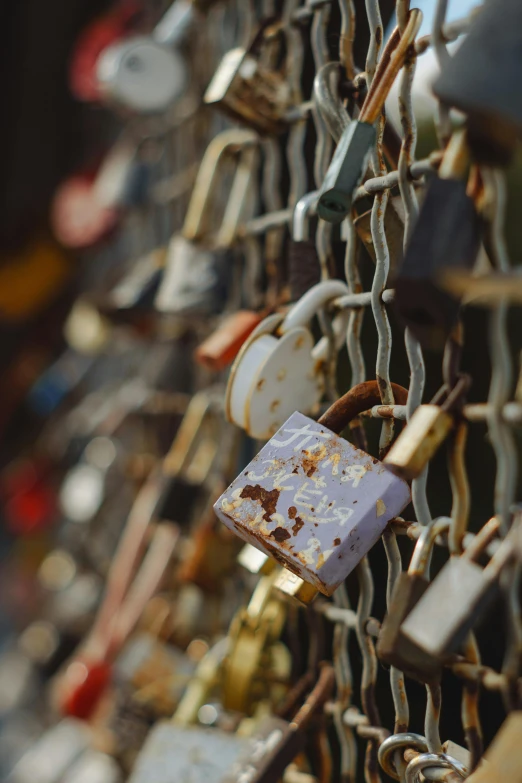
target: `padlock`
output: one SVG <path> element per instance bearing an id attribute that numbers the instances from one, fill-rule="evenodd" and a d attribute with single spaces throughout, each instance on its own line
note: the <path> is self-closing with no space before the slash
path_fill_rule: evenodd
<path id="1" fill-rule="evenodd" d="M 247 49 L 235 48 L 226 53 L 214 75 L 204 96 L 205 103 L 219 108 L 224 112 L 262 134 L 275 134 L 283 132 L 289 126 L 285 116 L 291 107 L 291 94 L 290 87 L 282 72 L 268 67 L 262 60 L 262 55 L 267 46 L 280 48 L 280 43 L 275 40 L 283 34 L 279 30 L 279 36 L 274 37 L 272 21 L 263 24 Z"/>
<path id="2" fill-rule="evenodd" d="M 478 767 L 468 778 L 469 783 L 503 783 L 507 781 L 511 783 L 522 783 L 522 758 L 520 742 L 522 727 L 522 711 L 514 711 L 509 714 L 485 753 L 482 761 Z"/>
<path id="3" fill-rule="evenodd" d="M 252 715 L 259 703 L 266 700 L 276 707 L 276 702 L 286 694 L 291 667 L 290 654 L 280 641 L 286 618 L 286 607 L 274 593 L 273 588 L 277 573 L 273 571 L 270 575 L 261 577 L 251 597 L 248 606 L 240 608 L 232 620 L 229 631 L 229 649 L 223 663 L 222 684 L 222 702 L 225 709 Z"/>
<path id="4" fill-rule="evenodd" d="M 422 650 L 412 645 L 402 632 L 401 624 L 429 587 L 429 580 L 427 576 L 432 550 L 438 535 L 447 531 L 451 520 L 446 518 L 434 519 L 424 528 L 418 540 L 407 572 L 402 572 L 395 586 L 388 611 L 380 630 L 376 649 L 379 659 L 386 664 L 395 667 L 408 676 L 418 679 L 424 682 L 437 679 L 440 674 L 440 665 L 428 656 L 422 654 Z M 417 667 L 417 656 L 420 661 Z"/>
<path id="5" fill-rule="evenodd" d="M 135 35 L 106 46 L 99 55 L 96 62 L 96 76 L 98 83 L 98 89 L 104 99 L 126 109 L 143 114 L 163 112 L 182 95 L 188 83 L 188 73 L 185 61 L 177 48 L 197 18 L 196 4 L 182 1 L 173 4 L 158 23 L 150 36 Z"/>
<path id="6" fill-rule="evenodd" d="M 455 422 L 472 379 L 466 375 L 461 375 L 451 392 L 444 385 L 430 403 L 421 405 L 416 409 L 406 427 L 399 436 L 384 459 L 384 463 L 398 475 L 407 480 L 412 480 L 420 475 L 430 460 L 455 426 Z"/>
<path id="7" fill-rule="evenodd" d="M 297 301 L 313 286 L 319 283 L 321 275 L 320 265 L 315 242 L 310 236 L 309 223 L 310 216 L 315 213 L 317 205 L 318 191 L 313 191 L 304 195 L 295 205 L 292 221 L 292 239 L 288 252 L 288 279 L 291 301 Z"/>
<path id="8" fill-rule="evenodd" d="M 134 766 L 128 783 L 171 783 L 175 773 L 175 779 L 192 783 L 203 783 L 222 780 L 223 776 L 250 746 L 249 739 L 212 728 L 176 726 L 166 721 L 157 722 L 150 732 Z"/>
<path id="9" fill-rule="evenodd" d="M 75 762 L 87 749 L 91 743 L 92 733 L 84 723 L 67 717 L 48 730 L 43 735 L 24 755 L 18 762 L 8 777 L 6 783 L 32 783 L 36 780 L 40 783 L 61 783 L 63 777 Z"/>
<path id="10" fill-rule="evenodd" d="M 262 321 L 264 314 L 248 310 L 239 310 L 224 317 L 218 327 L 197 347 L 194 357 L 197 363 L 214 372 L 218 372 L 226 368 L 233 362 L 242 346 L 253 331 Z"/>
<path id="11" fill-rule="evenodd" d="M 480 7 L 480 12 L 473 20 L 465 38 L 453 55 L 445 61 L 433 86 L 434 93 L 447 105 L 466 113 L 470 140 L 474 155 L 479 162 L 492 166 L 508 164 L 514 152 L 516 141 L 522 127 L 522 104 L 516 85 L 521 66 L 520 55 L 521 47 L 522 9 L 517 0 L 490 0 Z"/>
<path id="12" fill-rule="evenodd" d="M 512 541 L 513 533 L 507 535 L 484 570 L 474 562 L 491 538 L 489 530 L 485 527 L 477 536 L 472 545 L 466 549 L 462 556 L 450 558 L 402 624 L 401 633 L 411 642 L 411 649 L 419 648 L 422 654 L 440 665 L 452 654 L 457 652 L 468 634 L 478 623 L 483 613 L 498 593 L 500 572 L 515 558 L 515 548 Z"/>
<path id="13" fill-rule="evenodd" d="M 186 315 L 191 313 L 202 315 L 214 314 L 222 309 L 226 301 L 233 265 L 228 251 L 234 242 L 240 222 L 246 215 L 248 189 L 256 167 L 258 137 L 252 131 L 233 129 L 221 133 L 211 141 L 202 160 L 188 207 L 181 234 L 174 235 L 170 241 L 167 253 L 166 268 L 155 301 L 155 308 L 161 312 Z M 222 217 L 221 225 L 215 226 L 210 219 L 212 198 L 222 176 L 224 165 L 230 157 L 237 159 L 234 181 Z"/>
<path id="14" fill-rule="evenodd" d="M 338 436 L 351 419 L 367 408 L 375 399 L 380 400 L 375 381 L 372 396 L 366 396 L 361 404 L 357 386 L 338 401 L 316 422 L 297 412 L 293 414 L 215 504 L 215 511 L 225 525 L 246 541 L 257 547 L 324 594 L 330 595 L 376 543 L 389 521 L 409 503 L 410 495 L 408 484 L 390 472 L 385 465 Z"/>
<path id="15" fill-rule="evenodd" d="M 480 246 L 480 221 L 473 199 L 467 194 L 467 172 L 470 163 L 465 131 L 461 129 L 454 133 L 444 154 L 438 176 L 431 180 L 395 282 L 394 306 L 400 320 L 427 349 L 441 350 L 458 317 L 459 301 L 441 288 L 440 281 L 443 276 L 454 270 L 473 268 Z"/>
<path id="16" fill-rule="evenodd" d="M 329 167 L 320 191 L 317 212 L 320 218 L 333 223 L 340 223 L 350 212 L 354 192 L 360 183 L 365 172 L 376 140 L 376 124 L 380 116 L 388 92 L 405 60 L 421 24 L 422 14 L 417 8 L 409 12 L 408 22 L 401 37 L 397 27 L 393 32 L 380 60 L 371 85 L 357 121 L 350 123 L 344 130 Z"/>
<path id="17" fill-rule="evenodd" d="M 279 315 L 268 316 L 253 332 L 240 351 L 232 367 L 226 393 L 226 413 L 228 420 L 243 428 L 252 438 L 268 439 L 295 409 L 312 412 L 321 399 L 324 387 L 322 367 L 327 358 L 329 349 L 328 340 L 324 337 L 315 345 L 308 324 L 319 309 L 335 299 L 348 293 L 348 287 L 340 281 L 331 280 L 320 283 L 313 287 L 292 307 L 284 318 Z M 333 326 L 338 349 L 344 341 L 348 315 L 346 311 L 334 317 Z"/>

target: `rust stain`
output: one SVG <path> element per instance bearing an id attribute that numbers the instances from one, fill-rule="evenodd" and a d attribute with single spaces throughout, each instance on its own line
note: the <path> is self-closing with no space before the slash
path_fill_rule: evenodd
<path id="1" fill-rule="evenodd" d="M 270 522 L 272 514 L 276 513 L 276 508 L 280 493 L 280 490 L 275 489 L 270 491 L 259 485 L 246 485 L 243 489 L 240 496 L 241 498 L 250 499 L 259 502 L 264 510 L 263 519 Z"/>
<path id="2" fill-rule="evenodd" d="M 286 377 L 287 373 L 286 369 L 281 369 L 277 374 L 277 376 L 276 377 L 278 381 L 283 381 Z"/>
<path id="3" fill-rule="evenodd" d="M 289 519 L 293 519 L 295 518 L 297 514 L 297 510 L 295 506 L 291 506 L 288 510 L 288 515 Z"/>
<path id="4" fill-rule="evenodd" d="M 292 531 L 294 536 L 298 534 L 299 530 L 303 527 L 304 523 L 304 522 L 298 515 L 295 519 L 295 523 L 292 527 Z"/>
<path id="5" fill-rule="evenodd" d="M 306 475 L 310 478 L 317 470 L 317 464 L 309 452 L 303 450 L 303 454 L 309 455 L 301 460 L 301 466 Z"/>
<path id="6" fill-rule="evenodd" d="M 298 350 L 303 347 L 304 342 L 304 338 L 305 337 L 301 336 L 299 337 L 298 337 L 294 344 L 294 350 Z"/>
<path id="7" fill-rule="evenodd" d="M 334 546 L 339 546 L 341 544 L 341 540 L 338 536 L 337 538 L 335 538 L 333 542 Z"/>
<path id="8" fill-rule="evenodd" d="M 269 534 L 279 543 L 281 543 L 290 538 L 291 534 L 286 528 L 278 527 Z"/>
<path id="9" fill-rule="evenodd" d="M 277 400 L 273 400 L 270 406 L 270 412 L 273 413 L 277 410 L 280 404 L 280 401 L 276 399 Z"/>
<path id="10" fill-rule="evenodd" d="M 257 382 L 256 387 L 257 391 L 261 391 L 263 388 L 265 384 L 265 380 L 266 379 L 262 378 Z"/>

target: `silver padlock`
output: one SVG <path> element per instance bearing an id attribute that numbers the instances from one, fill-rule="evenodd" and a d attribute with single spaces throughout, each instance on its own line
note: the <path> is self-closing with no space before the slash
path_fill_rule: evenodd
<path id="1" fill-rule="evenodd" d="M 134 36 L 115 43 L 105 48 L 98 59 L 96 66 L 97 77 L 100 91 L 110 100 L 126 108 L 139 113 L 150 113 L 163 112 L 178 98 L 183 94 L 188 82 L 187 68 L 184 59 L 176 49 L 193 27 L 198 18 L 197 3 L 180 0 L 176 0 L 157 24 L 150 36 Z"/>
<path id="2" fill-rule="evenodd" d="M 174 780 L 190 783 L 206 783 L 210 781 L 219 781 L 225 775 L 250 747 L 250 741 L 246 738 L 212 728 L 177 726 L 167 721 L 160 721 L 152 729 L 138 757 L 128 783 L 170 783 Z"/>
<path id="3" fill-rule="evenodd" d="M 246 431 L 253 438 L 266 439 L 270 438 L 294 410 L 312 413 L 320 401 L 324 388 L 323 366 L 328 357 L 329 347 L 327 339 L 323 337 L 316 345 L 308 324 L 320 308 L 349 292 L 347 287 L 342 281 L 332 280 L 319 283 L 308 291 L 289 311 L 285 317 L 276 314 L 267 317 L 252 333 L 241 349 L 232 367 L 226 394 L 226 414 L 228 419 Z M 345 310 L 334 318 L 333 326 L 338 350 L 344 342 L 348 315 Z"/>
<path id="4" fill-rule="evenodd" d="M 514 531 L 504 539 L 484 570 L 473 561 L 481 554 L 484 547 L 491 540 L 486 525 L 483 536 L 479 533 L 475 540 L 462 556 L 451 558 L 439 573 L 401 626 L 401 632 L 409 640 L 432 658 L 442 662 L 452 653 L 456 653 L 467 635 L 474 627 L 489 604 L 497 594 L 499 578 L 503 568 L 517 556 L 513 540 Z"/>
<path id="5" fill-rule="evenodd" d="M 329 417 L 329 411 L 317 422 L 297 412 L 293 413 L 255 458 L 219 499 L 214 506 L 216 513 L 223 523 L 243 539 L 275 559 L 306 582 L 313 585 L 322 593 L 330 595 L 363 558 L 380 537 L 388 522 L 406 506 L 410 498 L 408 483 L 394 475 L 380 462 L 341 438 L 322 422 L 336 420 L 336 432 L 341 431 L 348 422 L 345 417 L 338 415 L 339 404 L 335 404 L 336 417 Z"/>
<path id="6" fill-rule="evenodd" d="M 227 291 L 227 279 L 231 272 L 230 260 L 224 253 L 234 243 L 240 222 L 246 217 L 245 213 L 248 206 L 248 191 L 257 163 L 257 135 L 249 130 L 231 129 L 218 134 L 208 146 L 200 166 L 181 233 L 173 236 L 168 246 L 165 270 L 155 301 L 155 306 L 160 312 L 178 314 L 206 314 L 215 312 L 217 307 L 223 306 Z M 236 174 L 219 226 L 211 225 L 210 217 L 213 197 L 223 172 L 224 165 L 230 157 L 237 158 Z"/>

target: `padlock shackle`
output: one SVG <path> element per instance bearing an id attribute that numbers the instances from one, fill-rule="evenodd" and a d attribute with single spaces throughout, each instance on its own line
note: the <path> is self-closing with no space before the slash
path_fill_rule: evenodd
<path id="1" fill-rule="evenodd" d="M 302 242 L 309 239 L 309 219 L 310 215 L 315 213 L 319 194 L 319 190 L 314 190 L 301 197 L 295 206 L 292 221 L 292 240 L 295 242 Z"/>
<path id="2" fill-rule="evenodd" d="M 298 327 L 306 326 L 318 312 L 319 310 L 333 300 L 341 296 L 346 295 L 349 291 L 346 284 L 339 280 L 330 280 L 320 282 L 311 288 L 291 307 L 278 330 L 280 334 L 284 334 Z"/>
<path id="3" fill-rule="evenodd" d="M 420 783 L 420 775 L 423 770 L 431 768 L 448 769 L 456 773 L 464 780 L 468 774 L 468 768 L 456 759 L 443 753 L 439 754 L 431 753 L 423 753 L 418 756 L 409 763 L 406 769 L 405 779 L 405 783 Z"/>
<path id="4" fill-rule="evenodd" d="M 440 179 L 454 180 L 461 180 L 465 178 L 468 172 L 470 165 L 470 154 L 467 139 L 467 131 L 465 127 L 461 127 L 454 131 L 444 151 L 441 163 L 438 169 L 438 175 Z"/>
<path id="5" fill-rule="evenodd" d="M 172 4 L 166 11 L 154 28 L 152 35 L 153 39 L 158 43 L 167 46 L 173 47 L 177 46 L 185 40 L 194 24 L 196 20 L 198 13 L 194 3 L 190 0 L 176 0 Z"/>
<path id="6" fill-rule="evenodd" d="M 378 63 L 373 80 L 360 113 L 359 120 L 372 125 L 378 120 L 383 106 L 390 89 L 406 59 L 408 51 L 413 44 L 422 22 L 423 14 L 418 8 L 410 10 L 407 24 L 401 36 L 398 26 L 393 32 Z"/>
<path id="7" fill-rule="evenodd" d="M 439 517 L 431 520 L 423 529 L 416 543 L 407 573 L 413 576 L 429 576 L 429 571 L 431 556 L 437 537 L 448 530 L 452 522 L 451 518 L 447 517 Z"/>
<path id="8" fill-rule="evenodd" d="M 374 380 L 356 385 L 330 406 L 326 412 L 319 418 L 318 423 L 326 427 L 338 435 L 355 417 L 377 405 L 382 405 L 378 381 Z M 395 404 L 406 405 L 408 397 L 408 391 L 403 387 L 395 383 L 391 383 Z"/>
<path id="9" fill-rule="evenodd" d="M 221 164 L 226 154 L 242 150 L 258 143 L 259 137 L 255 132 L 246 129 L 234 128 L 219 133 L 209 144 L 206 149 L 200 165 L 181 232 L 184 238 L 190 241 L 201 239 L 205 232 L 204 221 L 208 214 L 210 200 L 218 179 Z"/>
<path id="10" fill-rule="evenodd" d="M 350 123 L 351 119 L 338 93 L 338 87 L 341 63 L 337 62 L 328 62 L 318 70 L 313 82 L 313 94 L 315 106 L 326 123 L 328 130 L 334 141 L 338 143 L 345 129 Z M 332 79 L 336 75 L 336 88 L 332 90 Z"/>

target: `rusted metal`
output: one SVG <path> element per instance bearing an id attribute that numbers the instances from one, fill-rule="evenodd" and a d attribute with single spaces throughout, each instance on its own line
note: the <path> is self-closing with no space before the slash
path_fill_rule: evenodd
<path id="1" fill-rule="evenodd" d="M 355 386 L 331 406 L 325 414 L 319 419 L 319 423 L 324 425 L 333 432 L 339 433 L 348 425 L 350 421 L 360 414 L 379 404 L 381 399 L 378 381 L 366 381 Z M 392 383 L 393 394 L 398 404 L 407 404 L 408 391 L 398 384 Z"/>

